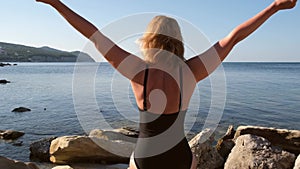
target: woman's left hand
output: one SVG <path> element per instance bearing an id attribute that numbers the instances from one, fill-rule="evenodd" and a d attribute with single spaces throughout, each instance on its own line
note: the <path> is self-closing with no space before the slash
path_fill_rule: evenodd
<path id="1" fill-rule="evenodd" d="M 279 10 L 291 9 L 295 7 L 297 2 L 297 0 L 276 0 L 274 1 L 276 6 Z"/>

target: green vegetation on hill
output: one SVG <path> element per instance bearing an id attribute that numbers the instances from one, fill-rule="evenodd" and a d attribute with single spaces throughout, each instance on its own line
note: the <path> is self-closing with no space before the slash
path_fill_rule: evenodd
<path id="1" fill-rule="evenodd" d="M 44 47 L 38 48 L 21 45 L 6 43 L 0 42 L 0 62 L 74 62 L 78 61 L 83 62 L 94 62 L 94 60 L 87 54 L 79 52 L 80 51 L 70 52 L 62 51 L 48 47 Z"/>

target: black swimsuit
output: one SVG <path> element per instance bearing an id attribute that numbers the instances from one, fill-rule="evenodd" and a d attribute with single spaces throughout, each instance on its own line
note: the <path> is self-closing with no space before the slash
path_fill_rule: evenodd
<path id="1" fill-rule="evenodd" d="M 190 169 L 191 167 L 193 156 L 187 140 L 184 133 L 184 122 L 186 111 L 181 111 L 181 93 L 180 95 L 179 112 L 171 114 L 155 114 L 147 111 L 146 93 L 147 89 L 148 67 L 145 71 L 144 88 L 144 109 L 140 111 L 140 124 L 139 129 L 140 133 L 139 136 L 134 153 L 134 160 L 136 165 L 138 169 Z M 180 89 L 182 89 L 182 72 L 180 68 Z"/>

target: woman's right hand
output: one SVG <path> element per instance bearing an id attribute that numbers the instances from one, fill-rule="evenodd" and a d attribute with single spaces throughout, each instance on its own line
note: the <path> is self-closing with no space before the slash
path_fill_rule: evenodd
<path id="1" fill-rule="evenodd" d="M 274 1 L 276 6 L 279 10 L 290 9 L 294 8 L 296 6 L 297 0 L 276 0 Z"/>
<path id="2" fill-rule="evenodd" d="M 56 2 L 59 2 L 61 0 L 36 0 L 36 2 L 39 2 L 51 5 L 52 4 Z"/>

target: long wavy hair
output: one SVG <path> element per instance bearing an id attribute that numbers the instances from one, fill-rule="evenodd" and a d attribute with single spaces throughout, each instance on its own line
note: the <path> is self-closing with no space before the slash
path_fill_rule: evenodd
<path id="1" fill-rule="evenodd" d="M 178 59 L 174 59 L 174 55 L 184 61 L 184 47 L 183 40 L 180 28 L 178 23 L 175 19 L 165 16 L 160 15 L 153 18 L 149 24 L 144 34 L 141 39 L 139 39 L 141 49 L 144 56 L 144 60 L 149 63 L 165 62 L 173 66 L 178 65 Z"/>

